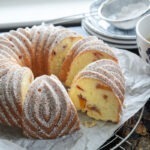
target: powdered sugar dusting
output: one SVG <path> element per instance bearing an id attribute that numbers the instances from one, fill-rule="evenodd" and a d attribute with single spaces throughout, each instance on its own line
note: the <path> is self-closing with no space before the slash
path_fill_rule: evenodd
<path id="1" fill-rule="evenodd" d="M 60 134 L 62 130 L 66 125 L 67 122 L 72 119 L 73 115 L 70 119 L 71 113 L 71 100 L 68 100 L 69 98 L 66 91 L 63 86 L 59 83 L 58 79 L 54 76 L 49 77 L 45 75 L 36 79 L 32 84 L 26 98 L 24 106 L 23 116 L 24 116 L 23 120 L 24 132 L 28 135 L 32 137 L 32 136 L 38 138 L 56 138 L 57 136 L 61 136 L 68 133 L 69 132 L 64 132 L 64 134 Z M 73 109 L 72 110 L 77 117 L 76 111 L 77 110 Z"/>

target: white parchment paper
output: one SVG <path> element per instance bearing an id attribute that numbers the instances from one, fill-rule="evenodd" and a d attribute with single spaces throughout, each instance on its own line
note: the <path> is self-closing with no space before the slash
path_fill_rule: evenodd
<path id="1" fill-rule="evenodd" d="M 0 125 L 0 150 L 5 148 L 5 150 L 9 149 L 16 150 L 21 150 L 21 146 L 23 149 L 32 150 L 88 150 L 94 150 L 98 148 L 100 146 L 108 139 L 112 136 L 115 130 L 131 117 L 141 108 L 142 108 L 150 96 L 150 65 L 146 64 L 141 58 L 134 54 L 130 52 L 123 50 L 114 49 L 114 51 L 117 56 L 119 60 L 120 65 L 125 76 L 126 82 L 126 92 L 124 104 L 125 107 L 123 109 L 121 120 L 119 124 L 114 124 L 106 122 L 98 121 L 96 126 L 92 127 L 93 128 L 88 128 L 82 125 L 81 124 L 81 129 L 77 132 L 71 135 L 66 136 L 55 140 L 34 140 L 28 139 L 23 136 L 21 132 L 21 130 Z M 85 119 L 86 118 L 84 114 L 80 114 L 80 117 L 81 121 Z"/>

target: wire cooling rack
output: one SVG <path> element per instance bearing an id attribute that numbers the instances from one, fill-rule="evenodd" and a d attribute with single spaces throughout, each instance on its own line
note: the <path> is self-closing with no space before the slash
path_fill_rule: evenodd
<path id="1" fill-rule="evenodd" d="M 132 134 L 133 133 L 140 122 L 141 119 L 143 115 L 144 110 L 144 106 L 139 112 L 139 116 L 140 117 L 136 118 L 136 122 L 134 126 L 130 131 L 127 136 L 123 137 L 124 136 L 120 135 L 119 130 L 120 132 L 123 128 L 127 128 L 124 125 L 120 127 L 120 128 L 115 131 L 113 136 L 98 149 L 99 150 L 132 150 L 133 148 L 132 142 L 131 144 L 128 140 L 128 139 Z"/>

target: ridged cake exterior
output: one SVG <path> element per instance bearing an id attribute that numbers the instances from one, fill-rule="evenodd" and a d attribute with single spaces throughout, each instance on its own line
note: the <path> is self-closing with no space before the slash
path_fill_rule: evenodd
<path id="1" fill-rule="evenodd" d="M 111 60 L 107 60 L 103 59 L 104 60 L 99 60 L 90 64 L 81 71 L 75 78 L 69 91 L 69 94 L 77 110 L 80 110 L 87 113 L 87 115 L 97 120 L 111 121 L 114 122 L 118 123 L 120 119 L 121 110 L 123 103 L 124 99 L 125 87 L 125 82 L 120 68 L 115 62 Z"/>
<path id="2" fill-rule="evenodd" d="M 95 37 L 87 37 L 83 39 L 82 39 L 74 44 L 72 48 L 66 57 L 66 58 L 63 63 L 59 77 L 64 84 L 69 87 L 70 87 L 71 84 L 73 79 L 78 72 L 82 70 L 85 66 L 97 60 L 104 59 L 110 59 L 115 61 L 116 63 L 117 61 L 117 59 L 113 53 L 111 49 L 108 45 L 104 44 L 103 41 L 99 40 Z"/>
<path id="3" fill-rule="evenodd" d="M 23 109 L 23 131 L 26 136 L 36 138 L 48 138 L 52 139 L 58 137 L 71 133 L 79 129 L 79 121 L 76 109 L 75 108 L 65 89 L 62 85 L 60 81 L 54 76 L 48 76 L 44 75 L 35 79 L 33 83 L 31 85 L 28 93 L 27 94 Z"/>
<path id="4" fill-rule="evenodd" d="M 26 94 L 30 84 L 31 83 L 33 79 L 33 75 L 31 70 L 29 68 L 17 66 L 11 66 L 6 75 L 2 76 L 0 80 L 0 119 L 0 123 L 11 126 L 14 126 L 21 127 L 22 123 L 22 105 L 24 101 L 25 97 Z"/>
<path id="5" fill-rule="evenodd" d="M 0 36 L 0 54 L 10 59 L 10 60 L 15 62 L 21 66 L 25 66 L 30 68 L 33 72 L 35 77 L 39 76 L 43 74 L 58 74 L 60 70 L 61 66 L 66 55 L 74 43 L 81 39 L 83 37 L 82 36 L 68 29 L 62 27 L 46 26 L 42 25 L 40 26 L 34 26 L 31 28 L 26 28 L 24 29 L 20 28 L 15 31 L 13 30 Z"/>

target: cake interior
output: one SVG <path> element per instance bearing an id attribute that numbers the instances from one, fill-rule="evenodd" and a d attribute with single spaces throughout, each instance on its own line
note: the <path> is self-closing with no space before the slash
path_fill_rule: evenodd
<path id="1" fill-rule="evenodd" d="M 23 105 L 27 92 L 31 84 L 34 79 L 34 78 L 31 72 L 29 71 L 25 73 L 22 78 L 21 87 L 21 99 L 22 105 Z"/>
<path id="2" fill-rule="evenodd" d="M 66 38 L 56 45 L 53 50 L 52 53 L 51 58 L 50 56 L 48 61 L 49 67 L 48 66 L 49 73 L 53 74 L 57 76 L 58 76 L 62 66 L 64 60 L 67 54 L 71 48 L 73 44 L 77 42 L 77 41 L 81 39 L 81 37 L 70 37 Z"/>
<path id="3" fill-rule="evenodd" d="M 70 87 L 73 79 L 74 79 L 75 75 L 78 75 L 76 74 L 84 68 L 84 67 L 90 63 L 100 59 L 112 59 L 111 56 L 105 53 L 96 51 L 94 50 L 93 49 L 91 53 L 91 50 L 88 51 L 87 50 L 85 54 L 84 52 L 76 56 L 73 61 L 70 67 L 69 73 L 68 74 L 67 79 L 65 83 L 66 86 Z"/>
<path id="4" fill-rule="evenodd" d="M 81 78 L 77 80 L 75 84 L 73 84 L 69 93 L 70 96 L 77 109 L 77 110 L 81 110 L 82 112 L 86 112 L 88 116 L 97 120 L 102 120 L 107 121 L 118 122 L 120 117 L 119 115 L 120 113 L 120 109 L 121 107 L 119 101 L 112 91 L 111 88 L 105 85 L 101 82 L 98 80 L 90 78 Z"/>

